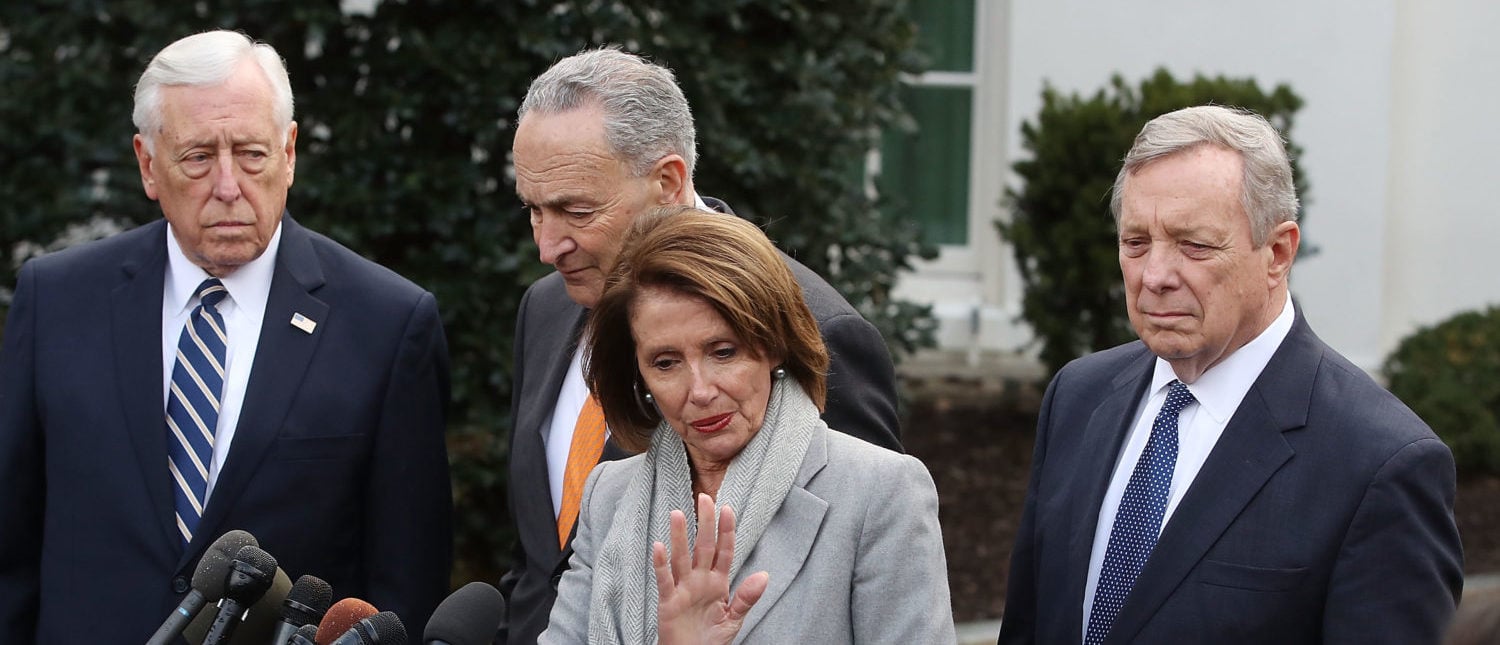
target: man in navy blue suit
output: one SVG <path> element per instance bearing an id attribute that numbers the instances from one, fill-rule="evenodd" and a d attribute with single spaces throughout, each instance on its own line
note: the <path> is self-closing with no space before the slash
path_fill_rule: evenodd
<path id="1" fill-rule="evenodd" d="M 1000 643 L 1401 643 L 1437 643 L 1462 587 L 1462 552 L 1452 512 L 1456 479 L 1451 451 L 1407 407 L 1317 338 L 1288 294 L 1288 276 L 1301 239 L 1290 163 L 1278 132 L 1258 115 L 1207 105 L 1173 112 L 1152 120 L 1137 137 L 1114 184 L 1113 201 L 1129 318 L 1141 340 L 1076 360 L 1063 368 L 1049 386 L 1040 414 L 1030 487 L 1012 558 Z"/>
<path id="2" fill-rule="evenodd" d="M 0 352 L 0 621 L 0 643 L 144 642 L 181 599 L 204 548 L 228 529 L 248 530 L 292 578 L 308 573 L 327 580 L 339 596 L 357 596 L 401 615 L 416 635 L 447 589 L 451 557 L 451 496 L 444 440 L 444 417 L 449 388 L 447 351 L 433 295 L 294 221 L 283 213 L 296 164 L 292 96 L 284 65 L 274 50 L 239 33 L 216 31 L 183 38 L 156 54 L 136 86 L 134 147 L 146 196 L 160 203 L 164 219 L 97 242 L 32 260 L 22 267 Z"/>

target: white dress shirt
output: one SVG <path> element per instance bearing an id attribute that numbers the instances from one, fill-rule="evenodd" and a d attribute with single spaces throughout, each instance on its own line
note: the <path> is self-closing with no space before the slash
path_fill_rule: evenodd
<path id="1" fill-rule="evenodd" d="M 1196 399 L 1182 410 L 1179 417 L 1179 448 L 1162 525 L 1163 530 L 1207 459 L 1239 405 L 1291 329 L 1295 314 L 1289 296 L 1281 313 L 1263 332 L 1204 373 L 1187 387 Z M 1138 408 L 1139 412 L 1120 453 L 1099 512 L 1089 565 L 1083 604 L 1083 633 L 1087 634 L 1091 611 L 1110 535 L 1121 500 L 1132 473 L 1144 450 L 1155 419 L 1165 402 L 1170 383 L 1178 378 L 1166 360 L 1157 357 L 1151 382 Z"/>
<path id="2" fill-rule="evenodd" d="M 279 224 L 265 251 L 257 258 L 220 279 L 228 294 L 215 308 L 224 319 L 227 340 L 225 374 L 220 410 L 215 432 L 213 453 L 204 500 L 205 506 L 212 494 L 217 477 L 227 457 L 236 429 L 258 343 L 274 270 L 281 232 Z M 211 276 L 185 256 L 169 225 L 167 231 L 168 262 L 165 274 L 162 304 L 162 390 L 163 430 L 165 434 L 166 404 L 180 336 L 192 310 L 200 304 L 196 292 L 200 284 Z"/>

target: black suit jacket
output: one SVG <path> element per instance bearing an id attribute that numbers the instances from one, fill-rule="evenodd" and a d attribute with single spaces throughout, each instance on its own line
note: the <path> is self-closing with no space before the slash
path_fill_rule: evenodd
<path id="1" fill-rule="evenodd" d="M 569 298 L 560 274 L 552 273 L 533 284 L 522 298 L 516 327 L 509 470 L 509 506 L 518 534 L 511 567 L 499 583 L 508 603 L 508 614 L 496 641 L 513 645 L 532 644 L 546 627 L 560 580 L 573 549 L 559 549 L 549 484 L 543 437 L 588 311 Z M 817 321 L 831 356 L 825 421 L 834 429 L 900 452 L 894 370 L 881 334 L 823 279 L 794 259 L 784 256 L 802 289 L 807 303 Z M 601 460 L 616 460 L 628 455 L 609 442 Z M 733 214 L 722 201 L 704 198 L 717 211 Z"/>
<path id="2" fill-rule="evenodd" d="M 29 261 L 21 270 L 0 353 L 0 486 L 7 498 L 0 510 L 0 643 L 144 642 L 178 602 L 205 547 L 231 528 L 248 530 L 291 578 L 310 573 L 330 582 L 337 597 L 356 596 L 399 614 L 419 635 L 427 617 L 446 592 L 451 561 L 451 495 L 444 441 L 444 411 L 449 393 L 446 344 L 432 294 L 286 218 L 256 355 L 233 442 L 193 541 L 184 552 L 175 526 L 168 474 L 161 351 L 161 306 L 167 257 L 164 220 L 104 240 Z M 312 334 L 289 323 L 296 312 L 318 323 Z"/>
<path id="3" fill-rule="evenodd" d="M 1456 478 L 1450 450 L 1407 407 L 1317 338 L 1299 314 L 1291 331 L 1245 397 L 1166 526 L 1105 642 L 1110 643 L 1401 643 L 1438 643 L 1462 587 L 1462 552 L 1452 512 Z M 1057 374 L 1047 391 L 1039 421 L 1030 487 L 1013 554 L 1000 643 L 1080 643 L 1086 578 L 1098 514 L 1116 459 L 1151 377 L 1155 356 L 1137 341 L 1072 362 Z"/>

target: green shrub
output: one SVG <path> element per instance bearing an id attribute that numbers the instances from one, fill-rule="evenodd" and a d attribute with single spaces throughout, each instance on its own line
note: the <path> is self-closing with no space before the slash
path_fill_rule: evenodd
<path id="1" fill-rule="evenodd" d="M 1267 95 L 1253 80 L 1197 77 L 1188 83 L 1179 82 L 1163 69 L 1133 88 L 1118 76 L 1091 97 L 1064 95 L 1049 87 L 1042 91 L 1043 107 L 1035 119 L 1022 124 L 1022 144 L 1031 156 L 1012 165 L 1022 184 L 1005 192 L 1010 219 L 996 222 L 1000 235 L 1012 245 L 1023 282 L 1022 319 L 1029 324 L 1040 346 L 1040 358 L 1051 373 L 1076 357 L 1136 339 L 1127 317 L 1123 286 L 1118 262 L 1116 229 L 1109 208 L 1110 189 L 1135 136 L 1148 120 L 1175 109 L 1208 103 L 1241 107 L 1262 114 L 1288 139 L 1298 193 L 1307 205 L 1307 184 L 1296 160 L 1301 149 L 1290 141 L 1293 117 L 1303 102 L 1283 84 Z"/>
<path id="2" fill-rule="evenodd" d="M 515 195 L 508 160 L 516 108 L 530 80 L 556 60 L 586 47 L 617 42 L 674 68 L 697 115 L 701 156 L 696 183 L 704 193 L 728 200 L 742 215 L 766 225 L 773 239 L 824 276 L 880 327 L 897 353 L 930 341 L 928 309 L 889 297 L 891 284 L 922 247 L 912 233 L 893 224 L 862 191 L 861 178 L 843 171 L 875 145 L 878 133 L 900 120 L 900 75 L 917 72 L 913 26 L 901 0 L 832 3 L 792 0 L 649 0 L 573 3 L 532 0 L 382 0 L 370 15 L 342 13 L 339 2 L 260 0 L 197 2 L 35 0 L 0 3 L 0 248 L 0 290 L 15 283 L 11 252 L 24 242 L 47 244 L 75 223 L 99 217 L 137 224 L 161 217 L 158 207 L 144 198 L 130 145 L 132 86 L 152 54 L 179 37 L 209 28 L 234 28 L 274 45 L 286 59 L 297 104 L 299 164 L 288 206 L 296 218 L 435 292 L 444 318 L 454 369 L 449 445 L 453 465 L 459 581 L 495 578 L 508 561 L 512 535 L 504 502 L 514 315 L 525 286 L 544 273 Z"/>
<path id="3" fill-rule="evenodd" d="M 1460 475 L 1500 474 L 1500 306 L 1462 313 L 1434 326 L 1421 329 L 1402 340 L 1383 366 L 1390 390 L 1416 412 L 1452 449 Z"/>

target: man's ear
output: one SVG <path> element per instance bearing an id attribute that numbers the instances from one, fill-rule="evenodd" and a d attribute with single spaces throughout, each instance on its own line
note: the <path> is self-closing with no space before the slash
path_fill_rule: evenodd
<path id="1" fill-rule="evenodd" d="M 1296 221 L 1287 221 L 1279 224 L 1273 228 L 1265 249 L 1270 255 L 1268 270 L 1268 281 L 1272 287 L 1285 283 L 1291 267 L 1296 256 L 1300 243 L 1300 229 Z"/>
<path id="2" fill-rule="evenodd" d="M 140 133 L 133 136 L 133 147 L 138 163 L 144 190 L 149 199 L 156 200 L 158 196 L 156 191 L 154 173 L 152 166 L 153 155 L 148 148 L 144 138 Z"/>
<path id="3" fill-rule="evenodd" d="M 653 165 L 649 177 L 658 192 L 657 203 L 661 205 L 676 204 L 692 204 L 691 180 L 685 161 L 680 155 L 673 153 L 662 158 Z"/>
<path id="4" fill-rule="evenodd" d="M 296 152 L 295 145 L 298 132 L 298 124 L 294 121 L 289 124 L 286 134 L 286 142 L 284 151 L 287 159 L 287 179 L 286 184 L 289 189 L 294 182 L 296 159 Z"/>

